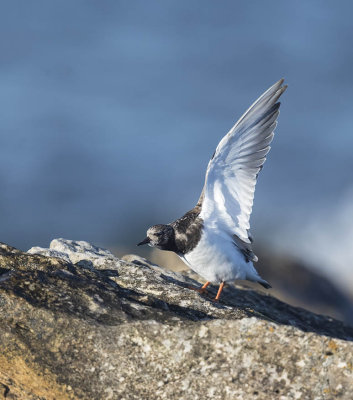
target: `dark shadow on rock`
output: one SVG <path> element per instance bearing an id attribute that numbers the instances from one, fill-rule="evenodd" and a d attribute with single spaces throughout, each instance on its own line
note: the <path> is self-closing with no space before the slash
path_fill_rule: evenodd
<path id="1" fill-rule="evenodd" d="M 7 385 L 0 382 L 0 384 L 3 388 L 3 398 L 6 399 L 10 391 L 10 389 Z"/>
<path id="2" fill-rule="evenodd" d="M 125 322 L 140 320 L 156 320 L 172 324 L 179 320 L 190 321 L 198 321 L 208 319 L 237 319 L 247 317 L 255 317 L 282 325 L 293 326 L 305 332 L 311 332 L 349 341 L 353 340 L 353 329 L 334 319 L 316 314 L 284 303 L 271 296 L 252 290 L 243 290 L 229 286 L 224 289 L 220 302 L 215 304 L 210 297 L 202 296 L 201 301 L 193 302 L 195 294 L 177 288 L 185 288 L 191 285 L 197 285 L 197 282 L 187 277 L 178 279 L 177 275 L 163 273 L 144 262 L 141 266 L 141 274 L 147 274 L 144 278 L 145 285 L 151 285 L 151 290 L 144 290 L 138 287 L 138 283 L 133 275 L 136 269 L 129 268 L 129 264 L 117 265 L 117 269 L 94 269 L 93 264 L 85 263 L 85 267 L 42 256 L 31 255 L 6 249 L 5 253 L 0 251 L 0 268 L 11 272 L 7 279 L 0 282 L 0 292 L 9 292 L 24 299 L 34 307 L 47 309 L 55 313 L 65 314 L 107 325 L 114 325 Z M 115 281 L 121 279 L 120 274 L 125 275 L 128 285 L 123 287 Z M 215 297 L 217 286 L 210 286 L 209 291 L 211 296 Z M 156 289 L 161 295 L 153 294 Z"/>
<path id="3" fill-rule="evenodd" d="M 324 312 L 353 326 L 353 299 L 349 296 L 328 277 L 320 269 L 311 267 L 292 257 L 276 254 L 260 247 L 256 252 L 259 257 L 259 261 L 256 267 L 260 271 L 262 276 L 269 281 L 275 290 L 277 296 L 297 306 L 308 308 L 312 311 L 320 313 Z"/>
<path id="4" fill-rule="evenodd" d="M 129 320 L 139 320 L 154 319 L 160 321 L 166 321 L 176 317 L 180 319 L 195 321 L 214 318 L 206 313 L 190 308 L 168 303 L 153 296 L 142 293 L 135 290 L 122 288 L 109 277 L 118 273 L 113 270 L 104 270 L 94 271 L 77 268 L 68 264 L 68 270 L 61 269 L 53 272 L 46 273 L 42 271 L 14 272 L 9 280 L 2 285 L 0 283 L 0 289 L 11 292 L 24 299 L 33 306 L 46 309 L 63 314 L 73 315 L 82 319 L 92 319 L 102 324 L 113 325 Z"/>
<path id="5" fill-rule="evenodd" d="M 222 306 L 240 308 L 250 317 L 255 317 L 279 324 L 292 326 L 306 332 L 313 332 L 318 334 L 349 341 L 353 341 L 353 328 L 344 324 L 344 323 L 327 316 L 319 315 L 298 307 L 291 306 L 269 295 L 263 294 L 254 290 L 240 289 L 230 285 L 224 289 L 219 303 L 214 303 L 213 300 L 217 293 L 218 286 L 210 285 L 207 290 L 207 294 L 199 294 L 211 303 L 216 307 L 222 308 Z M 188 288 L 189 284 L 166 275 L 161 274 L 163 279 L 169 282 L 184 288 Z M 194 287 L 201 287 L 200 283 L 188 278 L 187 279 L 196 285 Z"/>

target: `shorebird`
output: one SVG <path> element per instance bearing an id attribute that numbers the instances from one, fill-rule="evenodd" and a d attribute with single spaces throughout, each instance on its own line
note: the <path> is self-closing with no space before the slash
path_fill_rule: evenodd
<path id="1" fill-rule="evenodd" d="M 258 260 L 252 249 L 253 240 L 249 230 L 255 187 L 259 173 L 265 161 L 273 139 L 280 107 L 279 98 L 287 88 L 282 78 L 259 97 L 220 141 L 207 167 L 204 187 L 196 206 L 180 218 L 166 225 L 160 224 L 150 227 L 147 231 L 147 237 L 137 245 L 147 244 L 154 247 L 175 252 L 191 269 L 208 281 L 199 290 L 202 294 L 210 283 L 220 284 L 215 300 L 219 300 L 224 284 L 239 279 L 257 282 L 266 288 L 271 287 L 267 281 L 260 277 L 253 264 Z"/>

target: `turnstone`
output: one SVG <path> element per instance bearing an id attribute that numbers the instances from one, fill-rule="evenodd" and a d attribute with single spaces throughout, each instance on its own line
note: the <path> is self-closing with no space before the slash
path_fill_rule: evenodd
<path id="1" fill-rule="evenodd" d="M 249 230 L 250 226 L 249 221 L 252 209 L 255 187 L 258 175 L 266 159 L 277 123 L 280 105 L 277 101 L 287 87 L 281 79 L 259 97 L 220 141 L 207 167 L 205 182 L 201 195 L 195 207 L 180 218 L 166 225 L 154 225 L 147 230 L 147 237 L 137 245 L 148 244 L 153 247 L 174 252 L 194 271 L 208 281 L 198 290 L 202 293 L 211 282 L 220 284 L 215 300 L 218 301 L 225 283 L 240 279 L 257 282 L 266 288 L 270 288 L 269 283 L 260 277 L 253 264 L 258 260 L 252 249 L 253 240 Z"/>

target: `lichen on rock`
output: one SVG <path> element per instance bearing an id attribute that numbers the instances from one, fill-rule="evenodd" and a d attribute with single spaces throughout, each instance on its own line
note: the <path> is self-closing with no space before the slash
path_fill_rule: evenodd
<path id="1" fill-rule="evenodd" d="M 0 334 L 1 346 L 0 371 L 0 394 L 9 399 L 213 399 L 268 399 L 353 398 L 353 329 L 338 321 L 290 306 L 261 292 L 228 286 L 219 304 L 187 288 L 198 283 L 187 277 L 164 269 L 142 258 L 133 255 L 118 259 L 110 252 L 83 242 L 55 239 L 49 249 L 33 248 L 27 254 L 4 244 L 0 244 Z M 211 288 L 213 297 L 217 288 Z"/>

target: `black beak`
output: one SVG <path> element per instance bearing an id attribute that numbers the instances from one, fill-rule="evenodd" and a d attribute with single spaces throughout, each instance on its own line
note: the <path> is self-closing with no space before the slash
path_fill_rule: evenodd
<path id="1" fill-rule="evenodd" d="M 150 243 L 150 238 L 146 237 L 143 241 L 137 244 L 137 246 L 138 246 Z"/>

